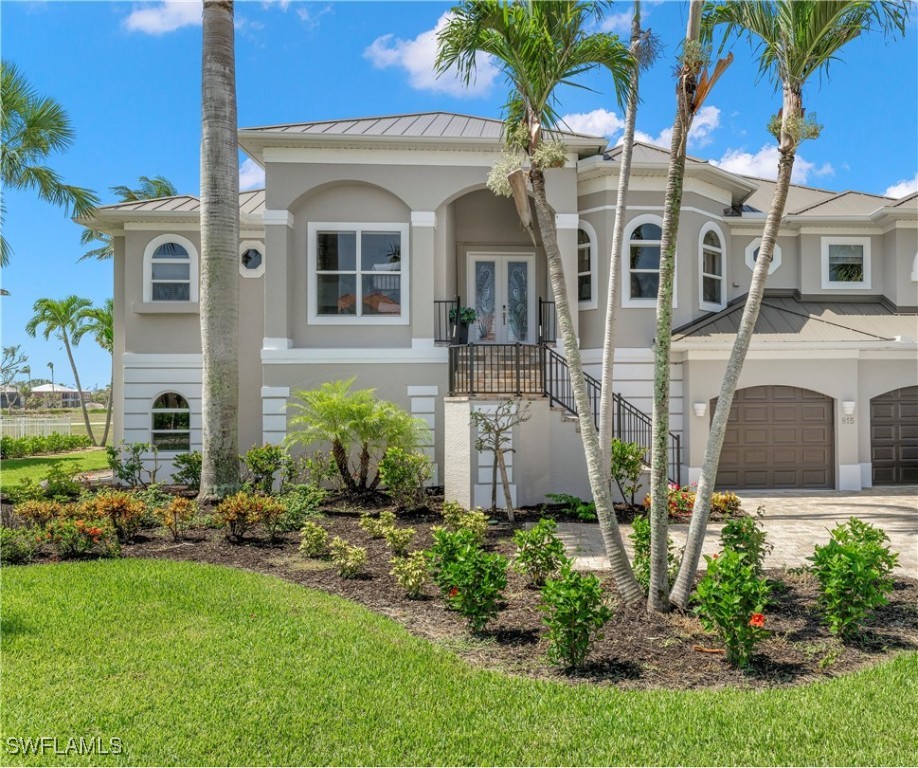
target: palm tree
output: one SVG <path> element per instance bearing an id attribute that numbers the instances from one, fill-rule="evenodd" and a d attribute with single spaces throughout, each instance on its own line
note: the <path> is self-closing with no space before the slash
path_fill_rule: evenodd
<path id="1" fill-rule="evenodd" d="M 105 301 L 103 307 L 89 307 L 83 310 L 79 314 L 80 323 L 72 334 L 72 341 L 76 346 L 86 333 L 90 333 L 101 348 L 113 355 L 114 338 L 113 315 L 113 300 L 110 298 Z M 101 445 L 107 444 L 111 421 L 113 400 L 114 356 L 112 362 L 112 373 L 109 398 L 107 406 L 106 420 Z"/>
<path id="2" fill-rule="evenodd" d="M 237 418 L 238 404 L 238 295 L 239 199 L 233 3 L 227 0 L 205 0 L 203 7 L 201 200 L 201 240 L 202 250 L 200 304 L 201 339 L 203 364 L 202 385 L 203 462 L 200 489 L 201 499 L 219 499 L 237 490 L 239 485 Z"/>
<path id="3" fill-rule="evenodd" d="M 725 41 L 735 34 L 749 38 L 758 48 L 760 76 L 768 76 L 782 92 L 782 108 L 770 126 L 777 139 L 779 154 L 777 180 L 746 302 L 713 417 L 693 510 L 686 548 L 670 600 L 680 607 L 686 606 L 697 569 L 707 524 L 719 458 L 734 395 L 761 305 L 768 272 L 791 181 L 796 152 L 801 141 L 818 136 L 820 127 L 805 117 L 803 87 L 812 75 L 826 73 L 829 65 L 846 44 L 863 34 L 878 29 L 885 34 L 904 33 L 910 10 L 908 2 L 880 1 L 780 0 L 772 2 L 731 1 L 707 7 L 705 27 L 709 32 L 719 25 L 726 25 Z"/>
<path id="4" fill-rule="evenodd" d="M 138 180 L 140 185 L 136 190 L 121 184 L 110 188 L 118 197 L 120 203 L 126 203 L 175 196 L 177 192 L 175 186 L 162 175 L 151 178 L 141 175 Z M 88 251 L 80 257 L 80 261 L 88 259 L 106 260 L 113 257 L 113 243 L 111 235 L 91 228 L 84 228 L 81 234 L 81 245 L 89 245 L 98 242 L 102 244 Z"/>
<path id="5" fill-rule="evenodd" d="M 78 372 L 72 352 L 71 338 L 83 335 L 82 327 L 85 322 L 84 311 L 92 306 L 92 301 L 72 294 L 64 299 L 58 300 L 43 298 L 37 300 L 33 306 L 34 315 L 25 326 L 26 332 L 34 338 L 39 327 L 43 326 L 44 339 L 49 339 L 52 333 L 63 342 L 71 366 L 79 396 L 86 431 L 93 445 L 97 444 L 91 427 Z"/>
<path id="6" fill-rule="evenodd" d="M 604 542 L 618 588 L 626 600 L 633 601 L 641 598 L 641 589 L 632 574 L 612 505 L 608 466 L 605 464 L 589 402 L 566 286 L 553 211 L 547 202 L 544 169 L 564 165 L 565 153 L 559 142 L 547 141 L 543 132 L 557 123 L 555 89 L 572 81 L 581 73 L 601 67 L 610 71 L 618 94 L 626 93 L 633 62 L 628 50 L 613 35 L 585 32 L 588 25 L 602 15 L 602 2 L 500 2 L 496 0 L 469 0 L 453 10 L 451 18 L 438 35 L 437 69 L 441 74 L 454 66 L 467 83 L 475 75 L 477 53 L 489 54 L 503 71 L 510 85 L 506 135 L 508 147 L 522 152 L 529 168 L 512 172 L 517 179 L 527 175 L 534 201 L 538 229 L 546 255 L 560 332 L 570 372 L 591 485 Z M 528 219 L 528 201 L 517 206 L 525 227 Z"/>
<path id="7" fill-rule="evenodd" d="M 40 199 L 57 206 L 70 206 L 72 216 L 88 215 L 100 201 L 91 190 L 65 184 L 57 172 L 44 164 L 49 156 L 56 152 L 65 150 L 73 143 L 74 133 L 67 114 L 59 104 L 51 98 L 38 95 L 15 65 L 5 61 L 0 64 L 0 181 L 6 189 L 34 189 Z M 6 239 L 0 234 L 0 267 L 7 264 L 12 251 Z M 0 229 L 5 215 L 5 204 L 0 200 Z"/>

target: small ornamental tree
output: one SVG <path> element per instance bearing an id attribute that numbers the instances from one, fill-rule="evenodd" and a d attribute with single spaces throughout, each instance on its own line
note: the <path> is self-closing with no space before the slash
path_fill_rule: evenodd
<path id="1" fill-rule="evenodd" d="M 531 418 L 528 402 L 524 406 L 520 400 L 508 400 L 498 404 L 492 413 L 476 409 L 471 412 L 472 425 L 477 429 L 476 451 L 491 451 L 494 457 L 492 469 L 492 511 L 497 509 L 497 474 L 499 470 L 508 520 L 514 522 L 515 518 L 505 454 L 515 452 L 511 447 L 513 428 Z"/>

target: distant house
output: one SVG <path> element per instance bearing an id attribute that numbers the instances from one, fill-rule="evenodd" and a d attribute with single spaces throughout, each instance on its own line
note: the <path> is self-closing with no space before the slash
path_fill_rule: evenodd
<path id="1" fill-rule="evenodd" d="M 239 131 L 240 148 L 266 171 L 266 189 L 241 193 L 239 259 L 239 448 L 283 440 L 288 430 L 287 403 L 295 390 L 350 376 L 423 419 L 431 429 L 429 452 L 448 496 L 467 504 L 490 502 L 490 454 L 477 454 L 468 413 L 517 394 L 530 398 L 532 417 L 514 433 L 511 482 L 518 504 L 540 503 L 550 491 L 589 495 L 583 450 L 573 421 L 564 351 L 556 344 L 552 295 L 543 250 L 522 229 L 513 203 L 486 190 L 486 177 L 503 150 L 501 121 L 438 112 L 422 114 L 272 126 Z M 841 193 L 795 185 L 790 190 L 763 308 L 733 406 L 717 482 L 722 488 L 862 488 L 877 484 L 918 482 L 918 195 L 895 199 L 851 191 Z M 114 439 L 161 444 L 160 458 L 201 445 L 201 357 L 199 323 L 200 205 L 193 196 L 103 206 L 82 223 L 113 236 L 115 334 Z M 687 484 L 700 474 L 713 407 L 754 266 L 775 182 L 730 173 L 701 159 L 688 158 L 677 247 L 671 401 L 670 477 Z M 599 374 L 620 153 L 599 137 L 562 132 L 568 155 L 566 166 L 546 172 L 575 328 L 589 373 Z M 653 386 L 653 339 L 668 152 L 640 143 L 635 150 L 619 285 L 615 382 L 618 435 L 648 445 Z M 476 309 L 467 344 L 454 344 L 449 314 L 458 305 Z"/>
<path id="2" fill-rule="evenodd" d="M 60 407 L 67 408 L 79 408 L 81 403 L 79 391 L 59 384 L 49 384 L 37 385 L 31 389 L 31 395 L 36 396 L 50 403 L 60 401 Z M 84 397 L 88 398 L 89 393 L 84 393 Z"/>
<path id="3" fill-rule="evenodd" d="M 18 389 L 12 386 L 9 386 L 0 388 L 0 409 L 18 408 L 21 407 L 21 395 Z"/>

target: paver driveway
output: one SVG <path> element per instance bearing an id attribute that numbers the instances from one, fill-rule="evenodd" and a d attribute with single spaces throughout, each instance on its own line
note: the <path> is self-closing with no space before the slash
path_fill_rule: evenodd
<path id="1" fill-rule="evenodd" d="M 798 566 L 806 564 L 805 558 L 812 554 L 814 545 L 828 542 L 830 529 L 854 516 L 883 529 L 890 538 L 892 549 L 900 554 L 898 572 L 914 578 L 918 577 L 918 486 L 897 486 L 870 489 L 859 492 L 835 491 L 786 491 L 738 492 L 745 510 L 752 512 L 759 506 L 764 507 L 764 525 L 774 549 L 766 560 L 765 567 Z M 597 525 L 560 523 L 557 530 L 568 550 L 576 559 L 576 567 L 585 570 L 609 568 Z M 712 554 L 717 551 L 721 523 L 710 523 L 703 553 Z M 688 523 L 670 525 L 670 535 L 678 548 L 684 544 Z M 622 531 L 630 555 L 630 526 L 622 525 Z"/>

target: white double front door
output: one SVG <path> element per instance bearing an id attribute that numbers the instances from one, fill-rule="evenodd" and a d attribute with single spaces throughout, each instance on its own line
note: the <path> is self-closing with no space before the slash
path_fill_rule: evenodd
<path id="1" fill-rule="evenodd" d="M 489 253 L 468 253 L 468 295 L 476 314 L 476 321 L 469 329 L 469 341 L 484 343 L 535 343 L 538 334 L 534 287 L 535 281 L 535 254 Z"/>

